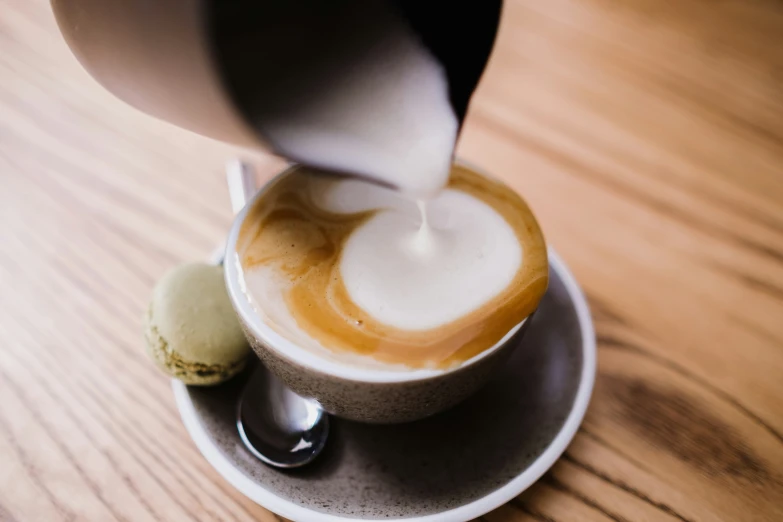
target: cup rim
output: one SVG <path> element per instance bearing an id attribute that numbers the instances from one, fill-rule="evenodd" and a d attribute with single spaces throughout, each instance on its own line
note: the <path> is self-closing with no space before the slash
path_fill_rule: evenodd
<path id="1" fill-rule="evenodd" d="M 458 365 L 445 369 L 435 369 L 425 368 L 405 370 L 389 370 L 373 368 L 363 368 L 359 366 L 326 358 L 313 353 L 281 335 L 265 322 L 254 309 L 243 288 L 244 284 L 239 256 L 236 249 L 239 232 L 249 210 L 264 193 L 282 178 L 303 166 L 291 163 L 288 167 L 263 184 L 235 217 L 230 229 L 223 258 L 225 284 L 231 301 L 238 315 L 253 336 L 260 340 L 267 348 L 274 351 L 276 355 L 312 371 L 351 381 L 379 383 L 395 383 L 421 381 L 442 376 L 468 368 L 498 350 L 510 340 L 528 320 L 529 316 L 524 318 L 507 332 L 497 343 Z M 490 179 L 495 179 L 474 166 L 462 161 L 454 161 L 454 163 L 468 168 Z"/>

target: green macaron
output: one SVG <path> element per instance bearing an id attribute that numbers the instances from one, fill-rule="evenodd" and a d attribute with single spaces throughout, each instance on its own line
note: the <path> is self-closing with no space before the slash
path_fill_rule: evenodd
<path id="1" fill-rule="evenodd" d="M 145 335 L 147 350 L 154 362 L 166 373 L 188 384 L 197 385 L 212 385 L 225 381 L 243 369 L 250 351 L 249 346 L 244 336 L 226 290 L 222 267 L 200 263 L 182 265 L 168 272 L 158 283 L 153 292 L 152 300 L 145 316 Z"/>

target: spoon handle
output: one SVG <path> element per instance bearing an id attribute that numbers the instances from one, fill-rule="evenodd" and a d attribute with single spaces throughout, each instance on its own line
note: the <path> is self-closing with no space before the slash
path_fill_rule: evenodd
<path id="1" fill-rule="evenodd" d="M 254 171 L 250 165 L 237 158 L 227 163 L 226 168 L 226 174 L 229 194 L 233 211 L 235 215 L 241 211 L 257 190 L 257 186 Z"/>

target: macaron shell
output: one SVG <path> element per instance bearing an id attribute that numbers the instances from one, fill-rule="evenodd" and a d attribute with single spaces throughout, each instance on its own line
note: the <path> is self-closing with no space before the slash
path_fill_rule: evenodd
<path id="1" fill-rule="evenodd" d="M 167 341 L 161 337 L 152 320 L 151 307 L 145 315 L 145 336 L 147 353 L 157 366 L 167 374 L 180 380 L 189 385 L 214 385 L 225 381 L 241 371 L 246 365 L 247 357 L 232 365 L 207 365 L 182 359 L 174 352 L 169 350 Z"/>
<path id="2" fill-rule="evenodd" d="M 152 359 L 165 371 L 189 384 L 212 384 L 223 381 L 241 370 L 250 350 L 228 296 L 224 283 L 222 267 L 198 263 L 180 266 L 170 271 L 160 280 L 153 293 L 153 297 L 145 317 L 145 334 L 147 349 Z"/>

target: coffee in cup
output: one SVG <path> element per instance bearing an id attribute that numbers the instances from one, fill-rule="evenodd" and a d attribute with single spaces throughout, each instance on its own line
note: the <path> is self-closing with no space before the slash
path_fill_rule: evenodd
<path id="1" fill-rule="evenodd" d="M 239 232 L 237 250 L 247 297 L 261 320 L 281 335 L 318 357 L 342 364 L 402 371 L 421 368 L 448 369 L 461 364 L 497 344 L 515 326 L 534 311 L 547 286 L 548 270 L 545 241 L 529 207 L 511 188 L 457 164 L 452 169 L 448 187 L 432 200 L 418 204 L 394 190 L 361 180 L 333 175 L 300 166 L 274 181 L 250 207 Z"/>

